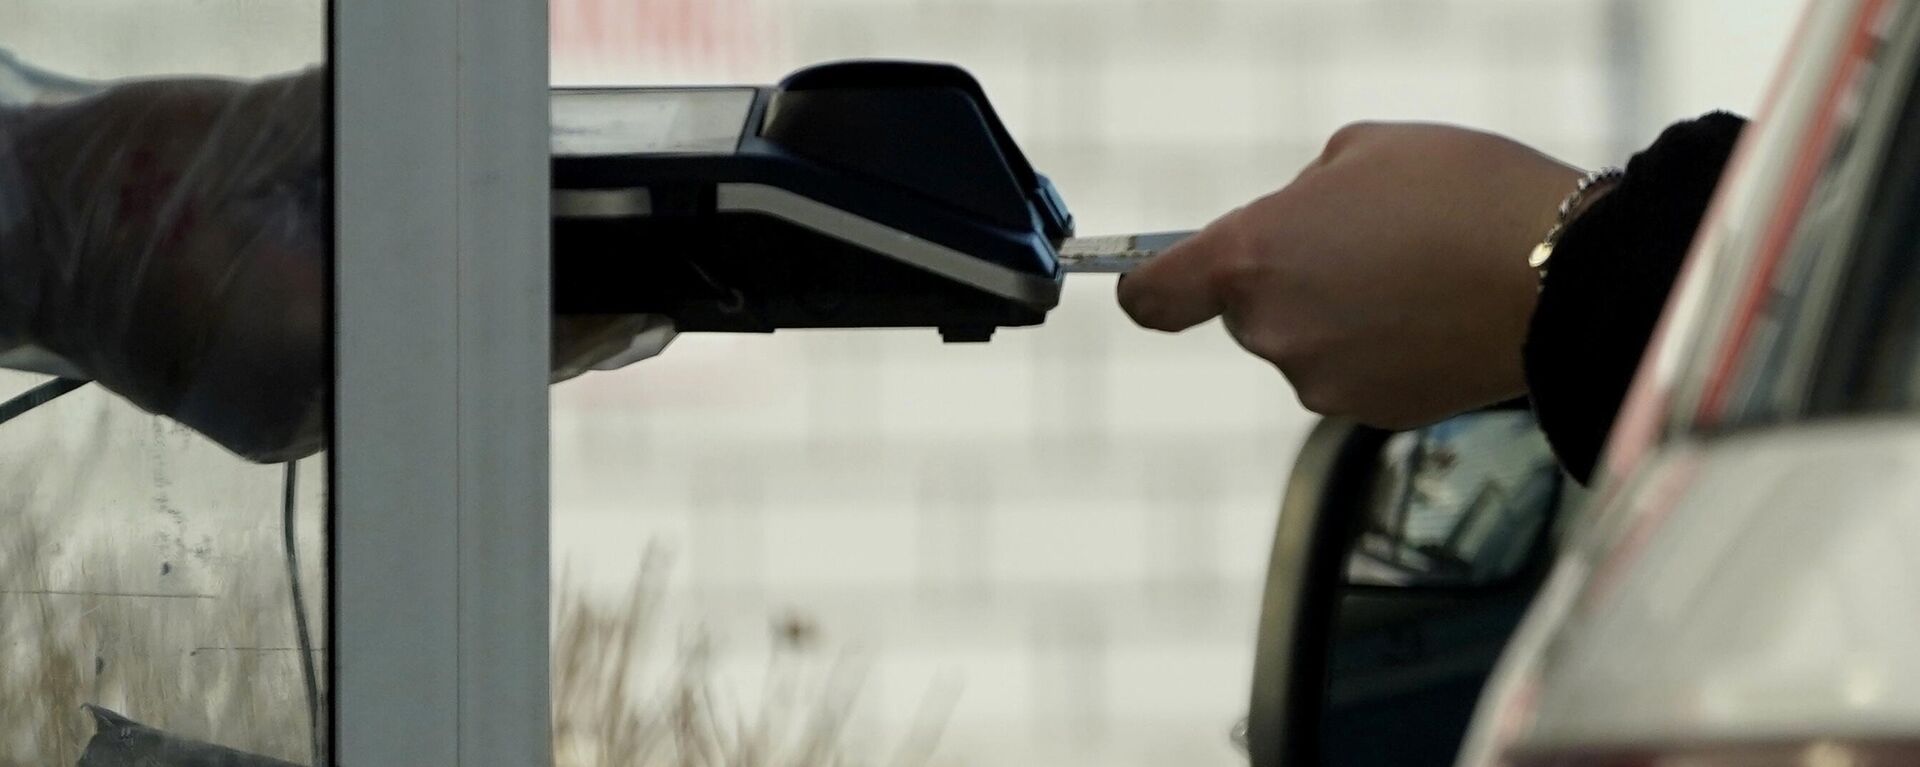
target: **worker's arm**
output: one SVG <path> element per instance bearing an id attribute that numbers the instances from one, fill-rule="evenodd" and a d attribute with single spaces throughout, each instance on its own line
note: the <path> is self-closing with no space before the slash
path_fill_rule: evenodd
<path id="1" fill-rule="evenodd" d="M 28 209 L 24 244 L 0 254 L 0 316 L 20 343 L 46 352 L 147 411 L 173 417 L 254 461 L 284 460 L 312 453 L 322 447 L 327 323 L 325 82 L 319 71 L 252 82 L 170 79 L 117 85 L 76 101 L 18 114 L 10 137 Z"/>
<path id="2" fill-rule="evenodd" d="M 329 174 L 326 77 L 318 70 L 255 81 L 169 79 L 119 84 L 54 106 L 10 107 L 0 125 L 0 146 L 7 147 L 0 198 L 12 220 L 0 235 L 0 364 L 91 379 L 151 412 L 172 417 L 253 461 L 281 461 L 310 454 L 324 447 L 327 382 Z M 553 369 L 555 379 L 658 352 L 672 332 L 662 319 L 629 316 L 555 319 Z"/>
<path id="3" fill-rule="evenodd" d="M 38 238 L 32 227 L 35 202 L 15 147 L 24 133 L 25 107 L 0 105 L 0 262 L 10 260 L 34 262 L 39 259 L 27 252 Z M 0 366 L 10 360 L 22 367 L 21 361 L 29 359 L 27 345 L 23 336 L 26 326 L 21 299 L 8 293 L 26 293 L 22 286 L 6 280 L 0 280 Z M 58 372 L 72 374 L 71 367 L 63 364 Z"/>
<path id="4" fill-rule="evenodd" d="M 46 206 L 38 184 L 30 182 L 24 162 L 33 151 L 32 127 L 55 107 L 96 95 L 107 87 L 102 84 L 68 77 L 32 65 L 0 47 L 0 262 L 12 262 L 23 270 L 46 263 L 41 252 L 46 218 L 38 213 Z M 27 339 L 30 309 L 37 304 L 37 279 L 0 280 L 0 367 L 72 378 L 84 377 L 72 363 L 61 359 Z"/>

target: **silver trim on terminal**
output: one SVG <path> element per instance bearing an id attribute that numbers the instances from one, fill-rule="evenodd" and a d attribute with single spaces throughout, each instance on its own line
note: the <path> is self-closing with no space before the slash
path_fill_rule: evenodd
<path id="1" fill-rule="evenodd" d="M 912 235 L 784 189 L 757 183 L 725 183 L 717 185 L 717 210 L 721 212 L 756 213 L 772 216 L 887 256 L 907 264 L 1043 311 L 1057 306 L 1061 289 L 1061 276 L 1045 277 L 1023 273 Z"/>
<path id="2" fill-rule="evenodd" d="M 551 214 L 556 217 L 569 218 L 630 218 L 651 216 L 652 210 L 650 189 L 642 187 L 607 189 L 557 189 L 552 191 L 551 202 Z"/>

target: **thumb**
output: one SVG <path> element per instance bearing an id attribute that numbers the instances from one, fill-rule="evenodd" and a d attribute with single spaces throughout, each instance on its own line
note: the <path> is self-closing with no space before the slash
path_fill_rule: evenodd
<path id="1" fill-rule="evenodd" d="M 1229 251 L 1227 244 L 1233 239 L 1224 226 L 1228 220 L 1223 218 L 1123 276 L 1117 287 L 1117 297 L 1122 308 L 1136 324 L 1146 328 L 1168 332 L 1179 332 L 1219 316 L 1226 309 L 1217 279 L 1218 265 Z"/>

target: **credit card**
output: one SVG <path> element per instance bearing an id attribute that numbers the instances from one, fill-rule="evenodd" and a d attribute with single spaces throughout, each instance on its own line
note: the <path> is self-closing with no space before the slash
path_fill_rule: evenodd
<path id="1" fill-rule="evenodd" d="M 1058 250 L 1058 259 L 1064 271 L 1072 273 L 1100 273 L 1123 274 L 1142 264 L 1181 241 L 1193 235 L 1192 231 L 1143 234 L 1082 237 L 1068 238 Z"/>

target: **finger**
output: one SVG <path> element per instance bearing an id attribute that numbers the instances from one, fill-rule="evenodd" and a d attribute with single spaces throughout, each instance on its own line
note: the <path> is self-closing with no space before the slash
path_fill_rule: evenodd
<path id="1" fill-rule="evenodd" d="M 1232 239 L 1228 218 L 1218 221 L 1138 267 L 1119 281 L 1117 292 L 1120 305 L 1135 323 L 1147 328 L 1169 332 L 1179 332 L 1220 315 L 1225 307 L 1214 278 L 1217 263 L 1223 258 Z"/>

